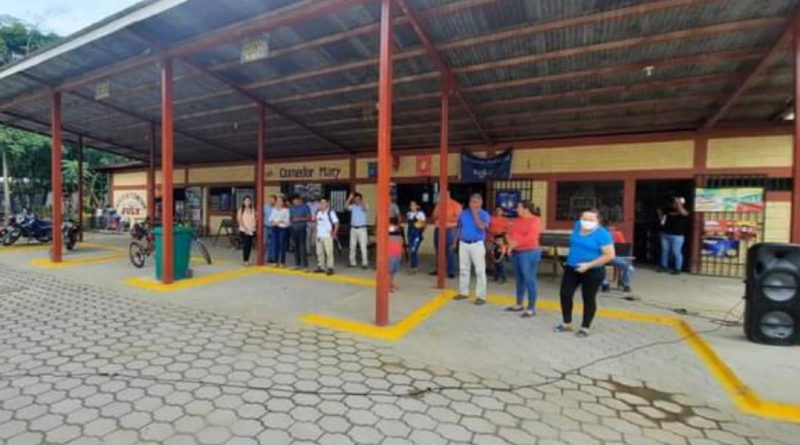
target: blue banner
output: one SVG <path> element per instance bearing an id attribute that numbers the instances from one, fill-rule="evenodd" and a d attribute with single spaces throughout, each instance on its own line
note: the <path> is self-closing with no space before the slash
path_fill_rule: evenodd
<path id="1" fill-rule="evenodd" d="M 482 158 L 466 152 L 461 154 L 461 173 L 463 182 L 482 182 L 490 180 L 499 180 L 510 179 L 511 173 L 512 151 L 509 149 L 494 157 Z"/>

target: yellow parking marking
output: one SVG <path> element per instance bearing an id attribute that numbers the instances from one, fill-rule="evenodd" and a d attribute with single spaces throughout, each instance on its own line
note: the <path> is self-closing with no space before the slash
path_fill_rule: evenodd
<path id="1" fill-rule="evenodd" d="M 32 259 L 29 263 L 35 266 L 49 268 L 61 268 L 77 266 L 78 265 L 99 263 L 112 261 L 125 257 L 120 254 L 114 254 L 105 256 L 83 258 L 65 259 L 61 262 L 56 263 L 44 258 L 40 258 Z"/>
<path id="2" fill-rule="evenodd" d="M 381 327 L 366 323 L 326 316 L 318 314 L 308 314 L 300 318 L 303 323 L 346 332 L 375 339 L 387 341 L 397 341 L 401 339 L 420 324 L 430 317 L 457 294 L 451 290 L 446 290 L 435 297 L 396 324 L 385 327 Z"/>
<path id="3" fill-rule="evenodd" d="M 742 411 L 749 414 L 781 421 L 800 423 L 800 405 L 768 400 L 763 399 L 743 382 L 719 356 L 710 344 L 701 337 L 688 322 L 681 318 L 676 316 L 634 312 L 614 309 L 599 309 L 596 315 L 605 318 L 643 323 L 664 325 L 673 328 L 682 340 L 688 344 L 711 374 L 720 384 L 736 407 Z M 551 311 L 560 311 L 560 303 L 553 300 L 538 300 L 537 309 Z M 512 297 L 491 295 L 486 300 L 491 303 L 509 305 L 515 304 L 516 299 Z M 576 305 L 576 309 L 580 310 L 580 305 Z"/>

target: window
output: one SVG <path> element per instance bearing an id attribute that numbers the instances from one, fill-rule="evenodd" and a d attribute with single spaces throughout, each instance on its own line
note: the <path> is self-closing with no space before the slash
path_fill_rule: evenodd
<path id="1" fill-rule="evenodd" d="M 210 198 L 209 207 L 209 212 L 230 212 L 231 210 L 232 196 L 230 187 L 220 187 L 216 188 L 211 188 L 209 191 Z"/>
<path id="2" fill-rule="evenodd" d="M 624 181 L 571 181 L 569 182 L 557 182 L 556 187 L 556 219 L 560 221 L 569 221 L 577 218 L 582 210 L 594 207 L 598 209 L 606 222 L 618 222 L 623 220 Z"/>

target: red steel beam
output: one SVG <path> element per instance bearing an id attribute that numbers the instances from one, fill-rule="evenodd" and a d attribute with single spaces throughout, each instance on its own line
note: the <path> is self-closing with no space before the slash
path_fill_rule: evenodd
<path id="1" fill-rule="evenodd" d="M 448 249 L 452 246 L 447 246 L 447 231 L 449 195 L 449 182 L 448 171 L 449 149 L 449 110 L 450 86 L 449 82 L 444 82 L 441 93 L 440 128 L 439 173 L 439 198 L 438 202 L 439 210 L 439 215 L 434 215 L 437 220 L 438 239 L 437 246 L 437 287 L 443 290 L 446 286 L 446 279 L 448 271 L 447 264 Z"/>
<path id="2" fill-rule="evenodd" d="M 263 219 L 264 212 L 263 211 L 265 201 L 264 196 L 265 155 L 266 147 L 266 108 L 262 103 L 258 108 L 258 133 L 257 148 L 258 152 L 257 157 L 255 173 L 256 199 L 256 206 L 255 204 L 257 226 L 256 239 L 257 244 L 256 249 L 257 258 L 255 263 L 259 266 L 264 266 L 264 235 L 264 226 L 266 222 Z"/>
<path id="3" fill-rule="evenodd" d="M 162 160 L 161 164 L 162 178 L 162 283 L 170 284 L 174 281 L 173 258 L 174 253 L 173 226 L 173 160 L 174 150 L 173 117 L 173 101 L 174 97 L 173 86 L 173 59 L 165 58 L 162 63 L 162 91 L 161 95 L 162 109 L 161 128 L 162 132 L 161 152 Z"/>
<path id="4" fill-rule="evenodd" d="M 77 211 L 78 215 L 79 239 L 80 243 L 84 241 L 84 217 L 83 213 L 84 185 L 84 144 L 83 135 L 78 134 L 78 139 L 78 205 Z"/>
<path id="5" fill-rule="evenodd" d="M 700 130 L 706 132 L 712 129 L 752 86 L 772 65 L 780 55 L 785 53 L 787 43 L 791 42 L 796 22 L 800 19 L 800 8 L 786 24 L 779 38 L 775 43 L 763 56 L 759 62 L 748 75 L 743 76 L 737 88 L 726 98 L 725 98 L 720 106 L 703 124 Z"/>
<path id="6" fill-rule="evenodd" d="M 388 248 L 389 238 L 389 222 L 391 151 L 392 124 L 393 68 L 392 52 L 393 46 L 392 0 L 381 0 L 380 53 L 379 83 L 378 146 L 377 160 L 378 166 L 377 187 L 376 226 L 377 254 L 376 261 L 376 295 L 375 322 L 377 326 L 386 326 L 389 322 L 389 296 L 391 279 L 389 273 L 389 252 Z"/>
<path id="7" fill-rule="evenodd" d="M 147 195 L 148 219 L 151 229 L 155 226 L 155 216 L 156 202 L 155 195 L 156 191 L 155 176 L 156 152 L 156 128 L 155 124 L 150 124 L 150 141 L 151 141 L 149 153 L 148 165 L 146 182 L 147 186 Z"/>
<path id="8" fill-rule="evenodd" d="M 61 228 L 62 224 L 62 151 L 63 147 L 62 132 L 62 121 L 61 94 L 58 92 L 53 92 L 51 106 L 51 131 L 52 137 L 51 160 L 52 211 L 52 234 L 53 242 L 51 248 L 51 262 L 56 263 L 62 262 L 62 249 L 63 241 Z"/>
<path id="9" fill-rule="evenodd" d="M 800 243 L 800 117 L 798 115 L 800 100 L 800 19 L 798 19 L 795 24 L 793 31 L 794 46 L 793 51 L 795 76 L 794 83 L 794 103 L 795 113 L 793 143 L 793 180 L 791 217 L 791 234 L 790 239 L 792 243 Z"/>

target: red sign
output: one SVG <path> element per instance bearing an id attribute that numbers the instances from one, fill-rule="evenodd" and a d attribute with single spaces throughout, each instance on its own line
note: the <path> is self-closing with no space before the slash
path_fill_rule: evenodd
<path id="1" fill-rule="evenodd" d="M 417 174 L 423 176 L 430 176 L 432 171 L 432 155 L 417 155 L 416 160 L 416 166 Z"/>

